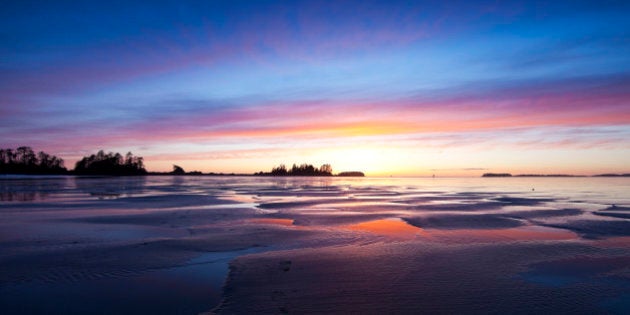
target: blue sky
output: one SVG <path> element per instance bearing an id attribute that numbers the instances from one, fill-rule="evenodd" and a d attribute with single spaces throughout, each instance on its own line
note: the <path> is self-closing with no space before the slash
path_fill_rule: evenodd
<path id="1" fill-rule="evenodd" d="M 130 151 L 145 157 L 149 170 L 169 170 L 174 163 L 192 171 L 247 172 L 266 170 L 279 163 L 331 163 L 338 171 L 357 168 L 375 175 L 426 175 L 437 172 L 446 175 L 475 175 L 484 171 L 601 173 L 606 172 L 629 172 L 626 161 L 630 158 L 630 42 L 630 5 L 622 1 L 446 1 L 266 1 L 36 2 L 22 1 L 7 4 L 0 13 L 0 142 L 5 148 L 26 145 L 65 157 L 70 168 L 76 159 L 97 150 Z"/>

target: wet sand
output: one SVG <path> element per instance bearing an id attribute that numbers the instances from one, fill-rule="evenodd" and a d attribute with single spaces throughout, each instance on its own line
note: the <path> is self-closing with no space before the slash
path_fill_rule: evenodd
<path id="1" fill-rule="evenodd" d="M 628 313 L 630 304 L 630 220 L 625 216 L 630 203 L 630 180 L 622 178 L 530 179 L 429 179 L 200 177 L 6 179 L 0 180 L 0 309 L 3 314 L 42 313 L 52 314 L 109 313 L 195 314 L 203 311 L 224 314 L 245 313 L 559 313 Z"/>
<path id="2" fill-rule="evenodd" d="M 627 271 L 630 259 L 627 255 L 617 256 L 614 250 L 606 253 L 578 244 L 556 244 L 547 242 L 518 244 L 510 243 L 490 243 L 447 246 L 415 242 L 395 243 L 272 252 L 241 257 L 232 262 L 229 281 L 225 289 L 226 300 L 214 312 L 247 314 L 256 313 L 357 313 L 366 314 L 469 313 L 484 314 L 493 313 L 504 314 L 545 312 L 564 313 L 585 313 L 614 312 L 614 308 L 605 308 L 603 304 L 628 294 Z M 584 264 L 598 266 L 584 270 Z M 553 264 L 555 268 L 547 268 L 546 263 Z"/>

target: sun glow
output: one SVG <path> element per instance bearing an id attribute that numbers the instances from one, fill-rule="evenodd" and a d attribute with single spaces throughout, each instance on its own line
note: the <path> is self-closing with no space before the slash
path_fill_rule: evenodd
<path id="1" fill-rule="evenodd" d="M 392 161 L 396 161 L 399 157 L 391 148 L 356 147 L 354 148 L 330 149 L 321 151 L 316 154 L 316 159 L 329 161 L 333 166 L 335 174 L 342 171 L 361 171 L 370 176 L 386 175 L 402 171 L 392 164 Z"/>

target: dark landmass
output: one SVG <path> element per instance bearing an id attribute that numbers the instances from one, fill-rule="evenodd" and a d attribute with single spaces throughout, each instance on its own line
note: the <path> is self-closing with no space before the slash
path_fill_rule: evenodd
<path id="1" fill-rule="evenodd" d="M 481 176 L 484 177 L 512 177 L 512 174 L 508 173 L 485 173 Z"/>
<path id="2" fill-rule="evenodd" d="M 145 170 L 142 157 L 136 157 L 130 152 L 127 153 L 124 158 L 120 153 L 106 153 L 101 149 L 97 154 L 93 154 L 84 158 L 77 162 L 74 171 L 75 174 L 80 175 L 113 175 L 117 176 L 134 175 L 146 175 L 147 171 Z"/>
<path id="3" fill-rule="evenodd" d="M 179 176 L 194 176 L 205 175 L 200 171 L 193 171 L 187 172 L 181 167 L 177 165 L 173 165 L 173 171 L 169 172 L 150 172 L 146 175 L 165 175 L 174 176 L 172 175 Z"/>
<path id="4" fill-rule="evenodd" d="M 183 168 L 177 165 L 173 165 L 173 172 L 172 170 L 171 175 L 182 175 L 186 174 L 186 173 Z"/>
<path id="5" fill-rule="evenodd" d="M 53 175 L 60 175 L 67 174 L 68 172 L 64 165 L 63 159 L 57 157 L 46 153 L 42 151 L 36 153 L 29 147 L 23 146 L 16 149 L 0 149 L 0 174 Z"/>
<path id="6" fill-rule="evenodd" d="M 513 175 L 510 173 L 484 173 L 481 177 L 630 177 L 630 174 L 626 173 L 627 174 L 602 174 L 589 176 L 585 175 L 561 174 L 521 174 Z"/>
<path id="7" fill-rule="evenodd" d="M 560 174 L 517 174 L 519 175 L 515 175 L 515 177 L 586 177 L 582 175 Z"/>
<path id="8" fill-rule="evenodd" d="M 263 172 L 263 171 L 253 174 L 259 176 L 332 176 L 332 167 L 328 164 L 323 164 L 319 169 L 310 164 L 303 164 L 299 165 L 293 164 L 292 168 L 287 170 L 286 165 L 282 164 L 278 166 L 273 168 L 272 168 L 271 172 Z"/>
<path id="9" fill-rule="evenodd" d="M 363 177 L 366 175 L 362 172 L 358 171 L 348 171 L 346 172 L 341 172 L 336 175 L 336 176 L 345 177 Z"/>
<path id="10" fill-rule="evenodd" d="M 602 174 L 594 175 L 594 177 L 630 177 L 630 173 L 620 174 L 613 174 L 607 173 L 609 174 Z"/>
<path id="11" fill-rule="evenodd" d="M 521 174 L 513 175 L 510 173 L 485 173 L 481 176 L 484 177 L 585 177 L 583 176 L 578 175 L 562 174 Z"/>
<path id="12" fill-rule="evenodd" d="M 204 173 L 200 171 L 189 171 L 191 172 L 186 172 L 182 174 L 174 174 L 171 172 L 149 172 L 145 175 L 150 176 L 253 176 L 253 174 L 231 173 L 216 173 L 214 172 Z"/>
<path id="13" fill-rule="evenodd" d="M 187 172 L 181 167 L 173 164 L 173 172 L 147 172 L 144 166 L 142 157 L 134 157 L 130 151 L 124 157 L 119 153 L 105 153 L 102 149 L 98 153 L 85 157 L 76 163 L 74 170 L 69 171 L 65 168 L 63 159 L 43 152 L 36 153 L 29 147 L 23 146 L 16 149 L 0 149 L 0 174 L 47 175 L 85 175 L 108 176 L 131 176 L 135 175 L 170 176 L 176 175 L 195 176 L 311 176 L 333 176 L 331 164 L 325 164 L 317 168 L 310 164 L 294 165 L 289 169 L 283 164 L 273 168 L 269 173 L 261 171 L 253 174 L 231 173 L 222 173 L 194 171 Z M 521 174 L 513 175 L 509 173 L 484 173 L 481 177 L 590 177 L 583 175 L 561 174 Z M 364 177 L 365 173 L 358 171 L 345 171 L 334 175 L 342 177 Z M 589 176 L 592 177 L 630 177 L 630 173 L 607 173 Z"/>

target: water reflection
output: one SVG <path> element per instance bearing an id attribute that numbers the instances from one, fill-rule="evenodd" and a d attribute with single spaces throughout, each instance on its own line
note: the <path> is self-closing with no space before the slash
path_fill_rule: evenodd
<path id="1" fill-rule="evenodd" d="M 0 201 L 13 202 L 18 202 L 41 201 L 48 199 L 52 195 L 62 193 L 67 189 L 67 181 L 65 177 L 61 177 L 59 178 L 7 179 L 0 179 Z"/>
<path id="2" fill-rule="evenodd" d="M 88 194 L 99 199 L 115 199 L 121 197 L 129 197 L 145 193 L 147 180 L 145 176 L 134 176 L 132 177 L 117 177 L 109 178 L 87 177 L 77 177 L 72 179 L 78 190 Z"/>
<path id="3" fill-rule="evenodd" d="M 45 200 L 48 196 L 48 194 L 44 192 L 30 191 L 20 191 L 6 190 L 2 190 L 0 193 L 0 201 L 13 202 L 19 202 L 36 201 Z"/>
<path id="4" fill-rule="evenodd" d="M 419 236 L 428 236 L 428 234 L 420 228 L 410 225 L 403 221 L 397 218 L 393 218 L 391 219 L 385 219 L 369 221 L 351 225 L 345 226 L 345 228 L 357 231 L 364 231 L 397 239 L 413 239 Z"/>
<path id="5" fill-rule="evenodd" d="M 412 240 L 421 237 L 425 240 L 429 241 L 451 243 L 464 243 L 514 241 L 550 241 L 573 240 L 580 239 L 576 233 L 567 230 L 538 226 L 529 226 L 514 228 L 486 229 L 435 229 L 431 228 L 427 229 L 423 229 L 409 224 L 401 219 L 394 218 L 362 222 L 341 227 L 356 231 L 363 231 L 392 238 L 399 239 Z"/>

